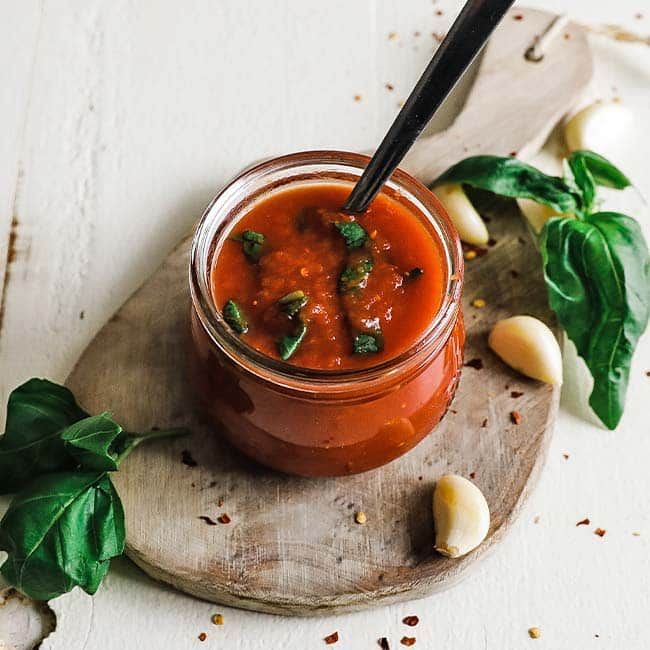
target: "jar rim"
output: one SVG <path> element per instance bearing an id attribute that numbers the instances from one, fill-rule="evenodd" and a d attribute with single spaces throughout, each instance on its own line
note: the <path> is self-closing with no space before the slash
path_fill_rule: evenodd
<path id="1" fill-rule="evenodd" d="M 242 201 L 258 182 L 258 194 L 274 187 L 268 184 L 274 174 L 289 172 L 311 174 L 320 182 L 341 180 L 333 171 L 316 173 L 318 166 L 335 167 L 337 172 L 349 174 L 356 181 L 371 158 L 362 154 L 332 150 L 315 150 L 293 153 L 269 159 L 244 169 L 219 192 L 207 206 L 195 230 L 190 253 L 189 278 L 192 303 L 202 326 L 212 341 L 234 364 L 275 385 L 312 392 L 322 390 L 326 385 L 328 391 L 342 391 L 377 381 L 398 377 L 422 360 L 438 353 L 450 335 L 457 320 L 463 283 L 463 256 L 459 237 L 444 207 L 429 189 L 405 171 L 397 169 L 386 184 L 401 197 L 406 198 L 436 231 L 447 263 L 447 281 L 442 302 L 430 324 L 407 350 L 378 364 L 362 368 L 327 370 L 300 367 L 267 356 L 242 341 L 227 324 L 214 300 L 210 284 L 210 276 L 219 226 L 224 230 L 228 214 L 233 225 L 243 216 Z M 291 179 L 282 184 L 282 188 L 291 187 Z"/>

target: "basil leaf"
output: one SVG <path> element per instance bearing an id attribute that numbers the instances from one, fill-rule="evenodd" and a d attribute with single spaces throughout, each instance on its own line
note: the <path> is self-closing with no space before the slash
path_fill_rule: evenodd
<path id="1" fill-rule="evenodd" d="M 242 242 L 242 247 L 245 254 L 248 258 L 255 262 L 257 262 L 261 256 L 265 240 L 265 236 L 263 234 L 250 230 L 246 230 L 232 237 L 233 240 Z"/>
<path id="2" fill-rule="evenodd" d="M 12 391 L 8 400 L 6 429 L 4 437 L 0 441 L 0 494 L 15 492 L 35 477 L 42 474 L 72 468 L 76 464 L 66 451 L 64 443 L 61 439 L 60 432 L 68 426 L 89 415 L 81 409 L 68 389 L 44 379 L 31 379 Z"/>
<path id="3" fill-rule="evenodd" d="M 575 185 L 582 198 L 582 205 L 581 216 L 590 213 L 593 208 L 596 196 L 596 185 L 593 177 L 587 166 L 585 159 L 579 156 L 571 156 L 566 162 L 566 174 L 565 179 L 568 183 L 571 179 L 571 184 Z"/>
<path id="4" fill-rule="evenodd" d="M 559 213 L 574 213 L 581 205 L 580 196 L 575 194 L 563 179 L 545 174 L 535 168 L 512 157 L 503 157 L 482 155 L 467 158 L 452 166 L 432 183 L 430 187 L 451 183 L 460 183 L 487 190 L 499 195 L 514 198 L 527 198 L 549 206 Z"/>
<path id="5" fill-rule="evenodd" d="M 224 306 L 222 311 L 224 319 L 235 332 L 239 334 L 245 334 L 248 330 L 248 324 L 239 307 L 233 300 L 228 300 Z"/>
<path id="6" fill-rule="evenodd" d="M 83 469 L 97 471 L 116 471 L 118 467 L 117 461 L 119 452 L 123 450 L 127 437 L 120 426 L 112 420 L 107 412 L 99 415 L 86 418 L 68 427 L 61 434 L 61 438 L 65 441 L 67 450 Z"/>
<path id="7" fill-rule="evenodd" d="M 581 160 L 589 171 L 597 185 L 608 187 L 615 189 L 623 189 L 631 185 L 631 181 L 621 171 L 605 158 L 589 150 L 577 150 L 572 153 L 569 158 L 569 162 L 576 160 Z"/>
<path id="8" fill-rule="evenodd" d="M 278 303 L 283 311 L 291 317 L 296 316 L 304 306 L 308 303 L 309 299 L 307 295 L 301 290 L 297 290 L 285 295 L 279 299 Z"/>
<path id="9" fill-rule="evenodd" d="M 38 478 L 29 487 L 14 498 L 0 524 L 0 548 L 9 554 L 0 571 L 5 579 L 26 595 L 36 600 L 49 600 L 69 591 L 77 585 L 90 594 L 95 593 L 109 568 L 110 559 L 123 554 L 125 539 L 124 511 L 118 495 L 109 477 L 104 472 L 52 474 Z"/>
<path id="10" fill-rule="evenodd" d="M 333 224 L 339 232 L 344 238 L 347 248 L 352 249 L 362 247 L 368 239 L 368 235 L 364 228 L 356 221 L 346 222 L 340 222 L 340 221 Z"/>
<path id="11" fill-rule="evenodd" d="M 370 273 L 374 265 L 372 257 L 363 257 L 349 264 L 340 275 L 338 285 L 340 293 L 344 293 L 360 289 L 365 288 Z"/>
<path id="12" fill-rule="evenodd" d="M 383 343 L 381 334 L 380 332 L 375 334 L 363 333 L 357 334 L 354 338 L 353 342 L 354 354 L 368 354 L 380 352 L 383 348 Z"/>
<path id="13" fill-rule="evenodd" d="M 584 220 L 553 218 L 546 223 L 542 233 L 541 244 L 545 279 L 548 288 L 550 304 L 561 324 L 585 361 L 594 379 L 594 384 L 589 403 L 602 422 L 610 429 L 615 429 L 622 415 L 632 356 L 639 338 L 647 326 L 650 306 L 650 259 L 647 246 L 637 222 L 629 217 L 613 212 L 589 214 Z"/>
<path id="14" fill-rule="evenodd" d="M 295 353 L 307 332 L 307 328 L 304 322 L 299 321 L 298 325 L 293 334 L 282 337 L 278 344 L 279 353 L 281 358 L 286 361 Z"/>

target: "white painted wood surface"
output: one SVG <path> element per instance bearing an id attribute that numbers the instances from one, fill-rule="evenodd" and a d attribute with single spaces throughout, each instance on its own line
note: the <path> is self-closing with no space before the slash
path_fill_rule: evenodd
<path id="1" fill-rule="evenodd" d="M 0 337 L 0 402 L 14 385 L 34 374 L 62 379 L 103 321 L 159 262 L 190 225 L 216 188 L 243 164 L 269 154 L 321 146 L 364 150 L 374 145 L 431 54 L 433 32 L 443 32 L 460 3 L 456 0 L 366 0 L 319 2 L 315 0 L 189 2 L 4 0 L 0 1 L 0 51 L 2 55 L 0 105 L 0 281 L 5 312 Z M 532 643 L 555 650 L 581 648 L 638 649 L 648 647 L 646 622 L 650 599 L 650 512 L 648 508 L 650 440 L 646 407 L 650 393 L 650 337 L 645 336 L 634 366 L 627 413 L 618 431 L 611 434 L 592 424 L 582 406 L 589 387 L 569 359 L 561 414 L 545 473 L 523 516 L 497 553 L 461 586 L 426 600 L 328 619 L 297 621 L 224 609 L 225 626 L 215 627 L 209 621 L 216 608 L 152 583 L 125 560 L 118 561 L 94 600 L 78 592 L 55 601 L 59 628 L 42 646 L 53 650 L 221 647 L 236 649 L 325 647 L 321 637 L 339 630 L 338 648 L 374 648 L 378 637 L 388 636 L 394 649 L 402 636 L 417 636 L 417 648 L 520 648 Z M 650 48 L 597 39 L 593 41 L 598 56 L 599 96 L 619 96 L 635 111 L 639 131 L 618 160 L 649 196 L 650 180 L 647 172 Z M 616 3 L 573 0 L 569 11 L 582 23 L 619 23 L 644 35 L 650 31 L 650 12 L 643 0 L 620 0 Z M 5 266 L 13 217 L 18 221 L 8 281 Z M 561 12 L 568 5 L 560 0 L 538 0 L 537 6 Z M 420 626 L 409 629 L 400 623 L 406 614 L 419 614 Z M 532 642 L 525 631 L 537 624 L 543 638 Z M 602 540 L 591 532 L 596 525 L 609 531 Z M 576 528 L 575 523 L 588 515 L 593 525 Z M 209 636 L 203 645 L 196 638 L 204 630 Z"/>

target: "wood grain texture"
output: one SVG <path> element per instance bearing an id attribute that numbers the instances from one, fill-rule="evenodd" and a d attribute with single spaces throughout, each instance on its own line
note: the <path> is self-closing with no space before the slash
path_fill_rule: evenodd
<path id="1" fill-rule="evenodd" d="M 488 254 L 468 264 L 465 305 L 468 336 L 466 359 L 482 358 L 484 369 L 466 368 L 452 409 L 441 425 L 412 452 L 383 468 L 355 477 L 313 480 L 288 477 L 257 467 L 229 448 L 194 416 L 184 377 L 184 348 L 189 304 L 186 280 L 188 241 L 183 242 L 98 334 L 67 381 L 87 409 L 98 412 L 110 405 L 118 421 L 134 431 L 156 426 L 187 425 L 194 431 L 191 439 L 151 445 L 135 452 L 116 480 L 127 511 L 128 555 L 150 575 L 202 598 L 249 609 L 286 614 L 310 615 L 363 607 L 422 596 L 454 584 L 480 558 L 488 553 L 504 534 L 540 470 L 557 407 L 558 390 L 516 376 L 486 350 L 486 334 L 494 320 L 515 313 L 530 313 L 550 322 L 539 258 L 516 211 L 499 203 L 490 228 L 497 242 Z M 492 508 L 490 535 L 481 547 L 461 560 L 447 560 L 432 553 L 431 493 L 436 477 L 449 472 L 474 476 Z M 591 61 L 582 36 L 575 34 L 584 47 L 575 54 L 587 66 L 579 76 L 554 75 L 545 82 L 548 93 L 564 97 L 566 111 L 589 78 Z M 507 65 L 499 50 L 503 32 L 487 49 L 475 88 L 463 114 L 485 103 L 479 92 L 482 72 L 492 70 L 491 60 Z M 497 121 L 490 130 L 489 148 L 497 131 L 500 151 L 524 144 L 522 132 L 514 134 L 510 122 Z M 454 143 L 458 135 L 452 126 L 446 148 L 444 135 L 436 136 L 437 164 L 444 166 L 458 158 Z M 551 16 L 526 10 L 526 21 L 516 21 L 538 30 Z M 215 519 L 224 511 L 232 518 L 231 524 L 210 526 L 198 518 L 203 514 Z M 527 105 L 528 95 L 522 92 L 520 98 L 500 95 L 503 106 Z M 187 447 L 199 465 L 193 468 L 181 463 L 181 451 Z M 353 515 L 359 509 L 369 516 L 366 526 L 355 525 Z M 480 311 L 469 305 L 475 297 L 486 299 L 488 306 Z M 521 425 L 511 424 L 509 413 L 515 409 L 524 416 Z M 555 103 L 549 106 L 548 124 L 559 109 Z M 432 169 L 423 165 L 421 172 L 426 177 Z M 518 399 L 511 396 L 512 390 L 524 392 Z M 504 48 L 512 43 L 506 31 Z M 533 142 L 538 132 L 527 132 Z"/>

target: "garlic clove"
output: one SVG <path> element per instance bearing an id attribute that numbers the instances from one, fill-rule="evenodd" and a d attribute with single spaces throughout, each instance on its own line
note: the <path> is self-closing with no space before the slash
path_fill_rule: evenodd
<path id="1" fill-rule="evenodd" d="M 562 385 L 562 358 L 559 345 L 551 330 L 542 322 L 534 317 L 522 315 L 509 318 L 497 322 L 489 335 L 488 344 L 499 357 L 510 366 L 525 375 L 552 384 Z"/>
<path id="2" fill-rule="evenodd" d="M 551 207 L 543 204 L 541 204 L 529 199 L 516 199 L 519 208 L 526 218 L 537 235 L 540 233 L 546 221 L 555 216 L 560 216 Z"/>
<path id="3" fill-rule="evenodd" d="M 565 141 L 569 150 L 589 149 L 605 155 L 617 152 L 625 132 L 628 128 L 632 117 L 631 112 L 619 102 L 607 102 L 599 101 L 584 108 L 571 117 L 565 125 L 564 130 Z"/>
<path id="4" fill-rule="evenodd" d="M 474 549 L 483 541 L 487 534 L 490 522 L 489 508 L 484 496 L 478 487 L 467 479 L 457 475 L 445 475 L 438 480 L 435 487 L 433 497 L 433 512 L 435 531 L 435 549 L 441 554 L 452 558 L 456 558 L 466 554 Z"/>
<path id="5" fill-rule="evenodd" d="M 439 186 L 434 189 L 435 194 L 443 204 L 456 228 L 462 241 L 474 245 L 480 246 L 488 244 L 489 235 L 485 224 L 472 204 L 469 200 L 460 184 L 450 184 Z"/>

